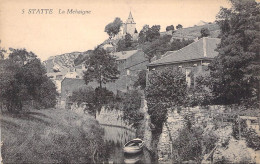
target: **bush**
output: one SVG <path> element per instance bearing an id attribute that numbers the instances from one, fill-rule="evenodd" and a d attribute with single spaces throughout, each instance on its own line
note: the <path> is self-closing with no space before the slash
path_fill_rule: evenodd
<path id="1" fill-rule="evenodd" d="M 256 132 L 252 129 L 250 129 L 248 130 L 243 133 L 243 137 L 245 137 L 248 148 L 249 147 L 257 151 L 260 150 L 260 138 Z"/>
<path id="2" fill-rule="evenodd" d="M 166 121 L 167 117 L 167 109 L 182 106 L 184 105 L 187 97 L 187 86 L 185 76 L 180 70 L 176 69 L 175 70 L 171 69 L 164 69 L 166 70 L 158 71 L 152 71 L 152 73 L 148 75 L 149 77 L 149 84 L 146 89 L 146 95 L 148 106 L 148 113 L 150 114 L 151 118 L 151 122 L 155 125 L 157 130 L 161 131 L 163 123 Z"/>
<path id="3" fill-rule="evenodd" d="M 140 112 L 141 104 L 141 93 L 136 90 L 132 90 L 134 91 L 131 91 L 125 95 L 122 101 L 123 119 L 130 123 L 133 127 L 137 128 L 138 127 L 141 120 L 143 120 L 144 116 L 144 114 Z"/>
<path id="4" fill-rule="evenodd" d="M 196 128 L 188 129 L 190 128 L 186 126 L 180 131 L 179 135 L 176 140 L 174 140 L 173 144 L 173 148 L 176 149 L 177 154 L 176 155 L 177 158 L 175 159 L 177 162 L 181 162 L 185 161 L 194 160 L 198 162 L 201 160 L 202 152 L 202 144 L 201 144 L 203 136 L 202 135 L 202 131 L 200 128 Z"/>

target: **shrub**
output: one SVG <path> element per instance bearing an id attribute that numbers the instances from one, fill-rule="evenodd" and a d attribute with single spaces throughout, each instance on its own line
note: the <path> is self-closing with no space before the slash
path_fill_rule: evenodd
<path id="1" fill-rule="evenodd" d="M 150 114 L 151 118 L 151 122 L 155 125 L 157 130 L 161 131 L 163 123 L 166 121 L 167 117 L 167 109 L 170 108 L 179 107 L 184 105 L 187 97 L 187 86 L 185 78 L 185 76 L 180 70 L 176 69 L 175 70 L 171 69 L 164 69 L 166 70 L 158 71 L 152 71 L 152 73 L 148 75 L 149 77 L 149 84 L 146 89 L 146 95 L 148 106 L 148 113 Z"/>
<path id="2" fill-rule="evenodd" d="M 248 130 L 243 133 L 243 137 L 245 137 L 248 148 L 249 147 L 257 151 L 258 150 L 260 150 L 260 138 L 256 132 L 252 129 L 250 129 Z"/>
<path id="3" fill-rule="evenodd" d="M 179 162 L 194 160 L 198 162 L 201 160 L 202 150 L 202 143 L 201 145 L 202 139 L 202 131 L 200 128 L 196 128 L 188 129 L 190 128 L 186 126 L 180 131 L 179 135 L 175 141 L 174 139 L 173 146 L 176 150 L 177 154 L 177 158 L 175 160 Z"/>
<path id="4" fill-rule="evenodd" d="M 144 114 L 140 112 L 141 104 L 141 93 L 136 90 L 132 90 L 134 91 L 131 91 L 125 95 L 122 101 L 123 119 L 128 121 L 133 127 L 137 128 L 141 120 L 143 120 L 144 116 Z"/>

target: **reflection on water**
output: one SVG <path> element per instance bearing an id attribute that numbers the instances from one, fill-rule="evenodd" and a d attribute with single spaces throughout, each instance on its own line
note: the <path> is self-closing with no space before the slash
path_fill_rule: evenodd
<path id="1" fill-rule="evenodd" d="M 128 163 L 151 163 L 150 154 L 145 150 L 142 152 L 138 154 L 124 154 L 123 149 L 123 145 L 127 142 L 135 138 L 135 132 L 129 129 L 124 128 L 120 127 L 104 125 L 100 125 L 104 128 L 105 135 L 104 136 L 105 143 L 106 143 L 104 148 L 106 153 L 106 161 L 104 162 L 117 164 Z"/>

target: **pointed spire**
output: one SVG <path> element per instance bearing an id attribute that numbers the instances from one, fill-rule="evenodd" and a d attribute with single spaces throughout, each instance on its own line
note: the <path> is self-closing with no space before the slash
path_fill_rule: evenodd
<path id="1" fill-rule="evenodd" d="M 129 16 L 126 22 L 126 23 L 130 24 L 135 23 L 131 12 L 130 10 Z"/>
<path id="2" fill-rule="evenodd" d="M 130 11 L 128 19 L 133 19 L 131 11 Z"/>

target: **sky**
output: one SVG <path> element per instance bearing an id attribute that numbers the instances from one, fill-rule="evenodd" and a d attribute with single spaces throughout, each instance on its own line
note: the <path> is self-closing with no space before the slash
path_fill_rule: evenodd
<path id="1" fill-rule="evenodd" d="M 35 53 L 41 60 L 45 60 L 52 56 L 68 53 L 76 51 L 82 52 L 94 48 L 109 37 L 104 31 L 105 26 L 119 16 L 125 22 L 128 16 L 131 10 L 138 32 L 139 32 L 145 24 L 151 25 L 161 25 L 161 31 L 165 31 L 166 26 L 173 25 L 182 24 L 184 28 L 193 26 L 201 21 L 210 22 L 214 22 L 217 14 L 221 6 L 230 8 L 230 3 L 226 0 L 139 0 L 76 0 L 72 1 L 64 0 L 0 0 L 0 33 L 1 47 L 8 49 L 9 47 L 16 48 L 24 48 Z M 33 14 L 31 9 L 52 9 L 52 13 L 46 12 Z M 87 14 L 68 14 L 66 10 L 70 9 L 88 12 Z M 61 14 L 63 10 L 65 13 Z"/>

